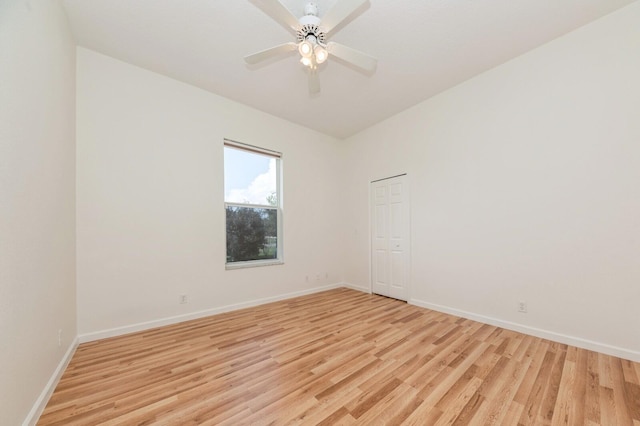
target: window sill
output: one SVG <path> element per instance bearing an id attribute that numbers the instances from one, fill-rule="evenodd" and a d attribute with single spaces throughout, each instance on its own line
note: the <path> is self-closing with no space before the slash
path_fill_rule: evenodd
<path id="1" fill-rule="evenodd" d="M 277 265 L 281 265 L 285 263 L 279 259 L 274 259 L 272 260 L 263 260 L 251 261 L 228 263 L 225 264 L 225 269 L 228 270 L 240 269 L 257 267 Z"/>

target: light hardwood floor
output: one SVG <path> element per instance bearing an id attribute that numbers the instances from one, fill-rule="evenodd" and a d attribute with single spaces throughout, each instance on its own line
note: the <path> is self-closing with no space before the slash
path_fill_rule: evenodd
<path id="1" fill-rule="evenodd" d="M 40 419 L 39 425 L 140 425 L 145 424 L 179 425 L 354 424 L 479 425 L 494 424 L 517 425 L 640 425 L 640 364 L 420 308 L 395 300 L 345 289 L 339 289 L 100 341 L 80 345 Z"/>

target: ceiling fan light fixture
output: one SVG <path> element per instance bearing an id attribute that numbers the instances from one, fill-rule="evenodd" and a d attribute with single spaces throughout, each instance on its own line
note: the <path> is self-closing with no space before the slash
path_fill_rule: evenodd
<path id="1" fill-rule="evenodd" d="M 314 47 L 312 43 L 308 40 L 304 40 L 299 44 L 298 49 L 298 50 L 300 54 L 303 58 L 310 58 L 313 54 Z"/>
<path id="2" fill-rule="evenodd" d="M 328 57 L 328 53 L 326 49 L 319 45 L 317 45 L 314 50 L 315 58 L 315 59 L 318 64 L 321 64 L 326 61 Z"/>
<path id="3" fill-rule="evenodd" d="M 324 14 L 322 21 L 318 16 L 318 6 L 313 0 L 305 0 L 309 3 L 304 7 L 304 16 L 298 18 L 290 12 L 283 3 L 284 0 L 261 0 L 261 8 L 276 21 L 285 27 L 290 28 L 295 35 L 295 40 L 245 57 L 245 63 L 254 64 L 275 56 L 297 50 L 300 55 L 299 61 L 308 69 L 309 83 L 309 90 L 310 94 L 316 94 L 320 91 L 318 77 L 319 65 L 327 61 L 331 55 L 368 73 L 372 73 L 376 70 L 377 59 L 352 48 L 328 40 L 328 33 L 338 31 L 345 22 L 367 2 L 367 0 L 332 0 L 335 4 Z"/>

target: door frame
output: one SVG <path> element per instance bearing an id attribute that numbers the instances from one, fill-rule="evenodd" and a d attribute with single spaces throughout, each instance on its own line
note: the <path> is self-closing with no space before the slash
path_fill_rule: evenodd
<path id="1" fill-rule="evenodd" d="M 368 183 L 368 218 L 369 222 L 368 233 L 368 245 L 369 249 L 368 264 L 368 293 L 373 294 L 373 244 L 372 234 L 373 232 L 373 227 L 372 186 L 373 183 L 399 177 L 404 177 L 404 182 L 406 186 L 406 200 L 408 205 L 407 220 L 407 237 L 409 240 L 406 251 L 406 290 L 407 303 L 410 303 L 411 297 L 411 254 L 412 250 L 411 225 L 411 201 L 410 178 L 408 173 L 403 172 L 388 176 L 371 179 Z"/>

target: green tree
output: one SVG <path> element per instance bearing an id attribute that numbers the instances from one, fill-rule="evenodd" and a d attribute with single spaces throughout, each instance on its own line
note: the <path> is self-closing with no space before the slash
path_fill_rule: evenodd
<path id="1" fill-rule="evenodd" d="M 242 261 L 259 259 L 265 243 L 265 226 L 263 218 L 261 214 L 261 209 L 257 209 L 245 207 L 233 207 L 229 206 L 226 210 L 227 242 L 227 261 Z"/>
<path id="2" fill-rule="evenodd" d="M 278 204 L 277 194 L 274 190 L 271 194 L 266 197 L 267 204 L 271 206 L 277 206 Z"/>
<path id="3" fill-rule="evenodd" d="M 272 244 L 267 244 L 269 251 L 265 246 L 265 255 L 271 258 L 275 258 L 277 255 L 277 210 L 273 209 L 264 209 L 263 217 L 265 224 L 265 231 L 266 237 L 271 237 L 267 240 Z M 266 197 L 268 205 L 276 207 L 278 206 L 278 201 L 277 194 L 275 191 Z"/>

